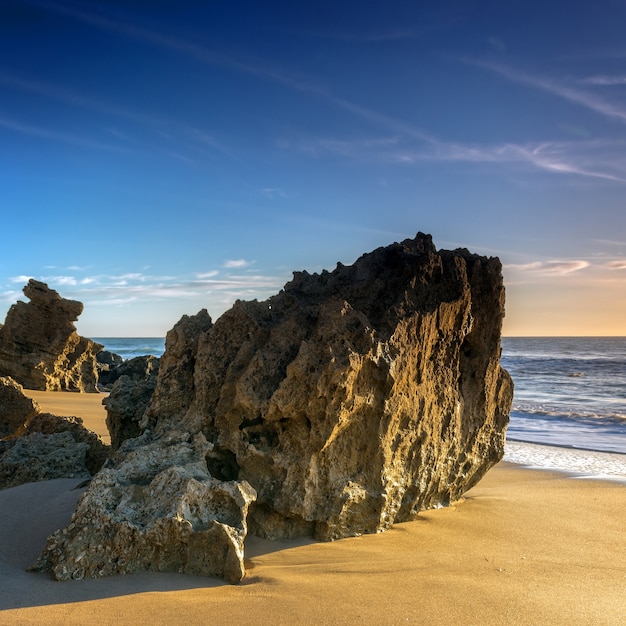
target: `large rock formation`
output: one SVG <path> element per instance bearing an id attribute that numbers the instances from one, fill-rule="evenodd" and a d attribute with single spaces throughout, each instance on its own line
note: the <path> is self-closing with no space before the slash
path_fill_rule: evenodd
<path id="1" fill-rule="evenodd" d="M 95 433 L 85 428 L 81 418 L 58 416 L 41 412 L 38 404 L 24 395 L 22 387 L 10 378 L 0 376 L 0 489 L 16 486 L 24 483 L 59 478 L 87 477 L 94 474 L 101 468 L 110 450 Z"/>
<path id="2" fill-rule="evenodd" d="M 9 309 L 4 325 L 0 327 L 0 375 L 11 377 L 26 388 L 38 390 L 61 390 L 87 392 L 97 392 L 97 373 L 96 354 L 101 350 L 102 346 L 77 334 L 74 324 L 83 309 L 82 303 L 65 299 L 45 284 L 31 279 L 22 291 L 30 299 L 30 303 L 18 302 Z"/>
<path id="3" fill-rule="evenodd" d="M 104 544 L 108 557 L 149 569 L 161 569 L 163 562 L 136 553 L 135 544 L 106 540 L 93 522 L 98 503 L 106 502 L 108 535 L 139 529 L 173 519 L 165 503 L 156 505 L 157 488 L 146 498 L 145 486 L 155 479 L 149 462 L 161 447 L 166 458 L 172 440 L 182 440 L 195 451 L 196 479 L 203 485 L 237 485 L 248 494 L 257 493 L 248 513 L 249 531 L 269 538 L 308 535 L 324 540 L 381 531 L 394 523 L 414 519 L 421 509 L 446 505 L 475 484 L 502 457 L 513 383 L 499 364 L 504 298 L 500 261 L 471 254 L 466 250 L 436 251 L 429 236 L 420 234 L 414 239 L 380 248 L 351 264 L 320 274 L 297 273 L 279 294 L 264 302 L 238 302 L 213 325 L 206 311 L 183 319 L 168 335 L 155 392 L 142 419 L 143 436 L 123 443 L 111 467 L 122 474 L 94 482 L 78 507 L 71 527 L 51 540 L 38 565 L 62 578 L 101 571 L 76 565 L 78 555 L 88 560 L 100 558 L 76 538 L 94 535 L 94 545 Z M 122 519 L 112 513 L 134 497 L 133 513 Z M 195 515 L 180 505 L 175 512 L 195 530 Z M 142 469 L 129 480 L 126 476 L 128 464 Z M 185 571 L 206 572 L 200 567 L 185 565 Z M 239 534 L 245 527 L 239 516 L 235 516 Z M 194 563 L 197 556 L 187 555 L 185 564 Z M 144 550 L 151 555 L 156 548 L 146 545 Z M 218 519 L 212 512 L 202 518 Z"/>

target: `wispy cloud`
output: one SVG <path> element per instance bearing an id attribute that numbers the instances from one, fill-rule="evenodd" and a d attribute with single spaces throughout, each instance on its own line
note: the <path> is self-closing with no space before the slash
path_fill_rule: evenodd
<path id="1" fill-rule="evenodd" d="M 557 173 L 565 173 L 626 183 L 626 164 L 611 159 L 605 163 L 607 152 L 614 153 L 624 144 L 614 145 L 604 144 L 603 157 L 598 158 L 598 145 L 591 142 L 579 142 L 544 142 L 532 144 L 519 144 L 511 143 L 491 145 L 472 145 L 447 142 L 439 142 L 432 151 L 420 151 L 415 154 L 415 160 L 432 159 L 446 161 L 458 161 L 478 163 L 522 163 L 530 164 L 539 169 Z M 406 163 L 411 161 L 411 154 L 405 152 L 402 156 Z M 594 153 L 595 158 L 588 156 L 590 152 Z"/>
<path id="2" fill-rule="evenodd" d="M 0 115 L 0 127 L 10 131 L 43 139 L 78 146 L 84 148 L 119 152 L 127 150 L 121 146 L 103 143 L 62 131 L 55 131 L 23 123 L 17 120 L 8 118 Z"/>
<path id="3" fill-rule="evenodd" d="M 134 24 L 122 19 L 81 9 L 61 2 L 40 2 L 36 0 L 20 0 L 24 3 L 37 6 L 45 10 L 63 14 L 100 29 L 180 53 L 204 63 L 267 79 L 294 85 L 297 81 L 272 68 L 238 59 L 231 55 L 186 41 L 140 25 Z"/>
<path id="4" fill-rule="evenodd" d="M 215 270 L 213 270 L 208 272 L 202 273 L 196 273 L 196 278 L 199 280 L 203 280 L 211 278 L 213 278 L 218 275 L 219 275 L 219 271 Z"/>
<path id="5" fill-rule="evenodd" d="M 597 178 L 622 183 L 626 183 L 626 163 L 611 157 L 617 153 L 622 146 L 605 144 L 604 149 L 599 151 L 595 143 L 582 141 L 580 142 L 549 142 L 527 147 L 517 146 L 513 148 L 521 158 L 541 169 L 559 173 L 574 174 L 586 177 Z M 590 156 L 591 151 L 596 158 Z"/>
<path id="6" fill-rule="evenodd" d="M 337 107 L 370 121 L 402 132 L 420 140 L 428 141 L 432 139 L 428 134 L 401 121 L 364 107 L 334 94 L 324 86 L 302 77 L 287 73 L 282 69 L 262 63 L 257 59 L 251 61 L 185 41 L 126 21 L 79 9 L 58 2 L 42 3 L 32 0 L 20 0 L 23 2 L 66 15 L 95 27 L 177 52 L 206 64 L 252 76 L 265 81 L 275 82 L 291 89 L 316 96 Z"/>
<path id="7" fill-rule="evenodd" d="M 626 75 L 596 75 L 583 78 L 579 81 L 583 84 L 593 85 L 598 86 L 621 86 L 626 85 Z"/>
<path id="8" fill-rule="evenodd" d="M 543 171 L 558 174 L 566 174 L 613 181 L 622 183 L 626 182 L 626 162 L 622 159 L 615 159 L 612 152 L 589 155 L 591 143 L 583 141 L 566 143 L 544 142 L 525 145 L 510 143 L 492 145 L 470 144 L 445 141 L 424 130 L 402 120 L 371 109 L 337 95 L 323 85 L 261 62 L 239 58 L 101 13 L 90 12 L 61 2 L 41 3 L 34 0 L 21 0 L 48 10 L 58 12 L 98 28 L 182 54 L 203 63 L 279 84 L 290 89 L 315 97 L 336 108 L 342 110 L 383 129 L 393 136 L 355 141 L 336 138 L 316 138 L 312 140 L 281 140 L 280 146 L 307 152 L 313 156 L 326 152 L 349 158 L 382 160 L 400 165 L 415 164 L 431 161 L 530 165 Z M 508 80 L 546 91 L 610 118 L 626 122 L 626 110 L 584 90 L 573 87 L 553 79 L 536 76 L 501 64 L 465 58 L 464 62 L 499 75 Z M 186 129 L 198 141 L 227 153 L 211 135 L 195 129 Z M 68 99 L 86 106 L 99 106 L 97 102 L 88 101 L 64 92 L 58 92 L 48 86 L 45 90 L 51 95 Z M 178 150 L 167 149 L 167 154 L 172 158 L 190 161 L 189 157 Z M 269 197 L 278 195 L 269 189 L 262 192 Z M 396 35 L 405 36 L 397 30 Z"/>
<path id="9" fill-rule="evenodd" d="M 248 261 L 244 259 L 238 259 L 234 260 L 227 260 L 223 265 L 224 268 L 244 268 L 249 266 L 255 262 L 253 261 Z"/>
<path id="10" fill-rule="evenodd" d="M 563 142 L 547 142 L 523 144 L 508 143 L 500 144 L 468 144 L 432 139 L 425 143 L 415 143 L 408 138 L 397 136 L 351 140 L 335 138 L 304 138 L 281 140 L 278 145 L 285 149 L 295 150 L 312 157 L 318 157 L 328 153 L 347 158 L 380 163 L 408 165 L 430 162 L 460 162 L 480 164 L 507 164 L 530 165 L 535 168 L 552 173 L 569 174 L 626 183 L 626 161 L 622 156 L 626 148 L 626 142 L 616 141 L 601 142 L 590 140 Z"/>
<path id="11" fill-rule="evenodd" d="M 161 124 L 163 121 L 143 113 L 139 113 L 103 100 L 88 97 L 65 88 L 59 85 L 40 81 L 35 81 L 1 71 L 0 76 L 0 85 L 24 92 L 28 92 L 74 106 L 89 109 L 118 117 L 126 118 L 130 120 L 153 125 Z"/>
<path id="12" fill-rule="evenodd" d="M 20 276 L 10 277 L 9 280 L 11 283 L 20 284 L 26 284 L 34 276 L 26 275 L 18 275 Z"/>
<path id="13" fill-rule="evenodd" d="M 35 278 L 47 284 L 51 288 L 60 292 L 63 297 L 80 300 L 85 303 L 109 305 L 140 301 L 159 301 L 177 299 L 195 299 L 213 292 L 246 294 L 250 297 L 266 297 L 277 290 L 286 282 L 287 276 L 278 277 L 261 273 L 246 275 L 226 273 L 222 276 L 219 270 L 195 273 L 192 277 L 158 276 L 135 272 L 118 275 L 106 274 L 88 276 L 70 275 L 39 275 L 35 277 L 24 275 L 16 276 L 10 279 L 11 284 L 26 284 L 30 278 Z M 4 300 L 16 300 L 22 293 L 16 290 L 8 290 L 0 297 Z M 228 268 L 242 269 L 251 263 L 247 261 L 239 260 L 231 263 Z"/>
<path id="14" fill-rule="evenodd" d="M 420 26 L 392 28 L 389 29 L 367 32 L 331 31 L 299 31 L 299 35 L 307 35 L 323 39 L 351 43 L 371 43 L 395 41 L 410 39 L 414 38 L 424 29 Z"/>
<path id="15" fill-rule="evenodd" d="M 610 262 L 607 264 L 607 268 L 611 270 L 626 270 L 626 260 L 617 260 Z"/>
<path id="16" fill-rule="evenodd" d="M 29 93 L 93 112 L 122 120 L 133 122 L 137 125 L 130 132 L 110 127 L 104 120 L 102 124 L 104 131 L 115 143 L 105 143 L 85 137 L 59 131 L 51 131 L 32 124 L 26 124 L 18 120 L 0 117 L 0 125 L 10 130 L 49 140 L 77 145 L 88 148 L 129 151 L 129 150 L 159 152 L 170 158 L 190 164 L 195 162 L 184 151 L 188 151 L 193 154 L 213 154 L 218 153 L 233 158 L 234 154 L 209 132 L 198 127 L 152 115 L 143 111 L 137 112 L 104 100 L 85 96 L 59 85 L 39 81 L 35 81 L 4 72 L 0 72 L 0 86 Z"/>
<path id="17" fill-rule="evenodd" d="M 283 189 L 279 188 L 272 188 L 268 187 L 261 190 L 261 194 L 266 198 L 270 199 L 283 198 L 287 197 L 287 195 Z"/>
<path id="18" fill-rule="evenodd" d="M 13 290 L 6 290 L 0 292 L 0 302 L 7 304 L 12 304 L 24 297 L 21 291 Z M 0 323 L 2 323 L 1 319 Z"/>
<path id="19" fill-rule="evenodd" d="M 626 110 L 591 93 L 572 87 L 554 79 L 534 75 L 502 64 L 472 59 L 461 59 L 466 63 L 494 73 L 512 82 L 522 84 L 548 92 L 558 97 L 578 104 L 608 118 L 626 121 Z"/>
<path id="20" fill-rule="evenodd" d="M 583 260 L 553 260 L 549 261 L 535 261 L 524 264 L 508 264 L 504 266 L 507 269 L 551 275 L 565 275 L 580 271 L 590 267 L 590 262 Z"/>
<path id="21" fill-rule="evenodd" d="M 609 245 L 614 246 L 626 246 L 626 240 L 610 239 L 594 239 L 593 241 L 597 243 Z"/>

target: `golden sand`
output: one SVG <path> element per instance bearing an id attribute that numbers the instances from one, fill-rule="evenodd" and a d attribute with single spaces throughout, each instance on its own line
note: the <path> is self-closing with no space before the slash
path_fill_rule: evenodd
<path id="1" fill-rule="evenodd" d="M 585 624 L 623 624 L 626 613 L 626 485 L 564 476 L 500 463 L 462 501 L 448 508 L 423 513 L 418 521 L 397 525 L 387 532 L 328 543 L 249 540 L 247 548 L 247 579 L 235 587 L 216 580 L 172 574 L 140 574 L 104 579 L 57 583 L 46 575 L 23 572 L 44 545 L 46 535 L 68 522 L 79 491 L 70 489 L 79 481 L 65 480 L 35 483 L 0 492 L 0 624 L 112 624 L 255 624 L 487 624 Z"/>
<path id="2" fill-rule="evenodd" d="M 42 411 L 62 416 L 76 416 L 82 418 L 85 427 L 101 436 L 105 443 L 110 444 L 110 436 L 105 421 L 107 412 L 101 402 L 109 394 L 99 393 L 78 393 L 61 391 L 57 392 L 39 391 L 24 389 L 24 393 L 39 404 Z"/>

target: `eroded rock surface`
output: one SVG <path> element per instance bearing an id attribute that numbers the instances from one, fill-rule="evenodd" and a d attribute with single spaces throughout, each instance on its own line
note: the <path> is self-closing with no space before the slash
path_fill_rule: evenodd
<path id="1" fill-rule="evenodd" d="M 381 531 L 398 522 L 414 519 L 420 510 L 449 504 L 470 488 L 502 457 L 513 384 L 499 363 L 504 297 L 500 261 L 461 250 L 436 252 L 430 236 L 420 234 L 414 239 L 375 250 L 353 263 L 322 274 L 297 273 L 279 294 L 264 302 L 238 302 L 213 324 L 205 311 L 182 319 L 168 337 L 155 391 L 141 421 L 144 435 L 124 443 L 117 454 L 121 468 L 131 454 L 143 469 L 161 446 L 164 457 L 174 433 L 208 441 L 203 463 L 214 481 L 252 488 L 257 493 L 248 515 L 250 532 L 271 538 L 310 535 L 325 540 Z M 142 479 L 95 479 L 84 498 L 104 503 L 134 497 L 136 483 L 149 484 L 155 475 Z M 55 572 L 58 564 L 76 562 L 83 549 L 60 534 L 40 566 Z M 117 540 L 107 558 L 120 559 L 138 569 L 154 563 L 154 558 L 136 550 L 134 542 Z M 91 514 L 79 507 L 72 523 L 72 537 L 100 532 Z M 152 523 L 129 514 L 117 517 L 114 532 L 135 534 Z M 100 575 L 100 569 L 91 568 L 88 575 Z M 159 472 L 169 471 L 159 460 Z"/>
<path id="2" fill-rule="evenodd" d="M 149 434 L 124 443 L 118 455 L 93 479 L 88 490 L 81 496 L 71 525 L 50 537 L 46 547 L 33 569 L 50 571 L 57 580 L 79 579 L 140 571 L 172 571 L 221 577 L 229 582 L 239 582 L 244 576 L 243 554 L 248 505 L 255 499 L 255 491 L 244 481 L 219 482 L 209 474 L 205 459 L 213 447 L 202 434 L 176 433 L 154 442 Z"/>
<path id="3" fill-rule="evenodd" d="M 85 469 L 89 475 L 93 475 L 99 471 L 110 454 L 110 446 L 106 445 L 98 435 L 85 427 L 82 418 L 75 416 L 59 416 L 48 413 L 38 413 L 27 422 L 23 430 L 24 435 L 39 433 L 45 436 L 68 432 L 79 447 L 86 446 L 85 451 L 81 458 Z M 50 471 L 50 476 L 44 476 L 38 480 L 73 476 L 65 476 L 56 471 L 54 476 Z"/>
<path id="4" fill-rule="evenodd" d="M 134 358 L 126 363 L 132 365 L 127 369 L 121 366 L 122 371 L 129 372 L 121 375 L 112 386 L 110 393 L 103 401 L 107 414 L 106 422 L 111 438 L 111 446 L 113 450 L 118 449 L 124 440 L 140 436 L 140 424 L 156 386 L 159 367 L 159 359 L 153 356 Z"/>
<path id="5" fill-rule="evenodd" d="M 35 390 L 97 392 L 97 371 L 96 354 L 102 349 L 101 345 L 77 334 L 74 324 L 83 309 L 82 303 L 62 298 L 59 294 L 44 283 L 31 279 L 22 291 L 30 299 L 30 303 L 18 302 L 9 309 L 4 325 L 0 327 L 0 375 L 11 377 L 24 387 Z"/>
<path id="6" fill-rule="evenodd" d="M 33 400 L 24 395 L 22 386 L 9 377 L 0 377 L 0 439 L 7 437 L 14 436 L 26 423 L 30 419 L 40 412 L 39 405 Z"/>
<path id="7" fill-rule="evenodd" d="M 24 435 L 15 440 L 12 445 L 0 457 L 0 488 L 8 488 L 31 482 L 61 478 L 74 478 L 81 477 L 86 478 L 90 475 L 86 468 L 85 459 L 88 448 L 86 443 L 76 441 L 68 431 L 45 435 L 39 432 Z"/>
<path id="8" fill-rule="evenodd" d="M 206 309 L 202 309 L 198 314 L 192 316 L 184 315 L 179 322 L 166 334 L 165 352 L 160 359 L 158 379 L 158 384 L 154 394 L 154 400 L 150 402 L 156 408 L 152 410 L 150 404 L 143 419 L 142 428 L 153 428 L 156 422 L 157 415 L 167 415 L 170 423 L 175 424 L 185 416 L 195 396 L 195 387 L 194 376 L 199 339 L 213 326 L 212 321 Z"/>
<path id="9" fill-rule="evenodd" d="M 9 377 L 0 378 L 0 489 L 16 486 L 24 483 L 61 478 L 87 477 L 94 474 L 101 468 L 110 450 L 95 433 L 85 428 L 81 418 L 57 416 L 41 412 L 38 404 L 23 394 L 23 388 Z"/>

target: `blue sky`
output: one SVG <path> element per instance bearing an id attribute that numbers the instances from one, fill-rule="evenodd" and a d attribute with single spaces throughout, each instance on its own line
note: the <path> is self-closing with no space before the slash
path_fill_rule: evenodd
<path id="1" fill-rule="evenodd" d="M 86 305 L 77 327 L 86 336 L 162 336 L 182 316 L 206 307 L 214 319 L 238 299 L 267 298 L 291 278 L 292 270 L 318 271 L 354 261 L 361 253 L 426 231 L 439 248 L 463 248 L 502 259 L 507 290 L 506 335 L 626 335 L 626 2 L 606 0 L 590 3 L 544 1 L 442 2 L 268 2 L 0 0 L 0 211 L 3 237 L 0 258 L 0 320 L 31 276 Z"/>

